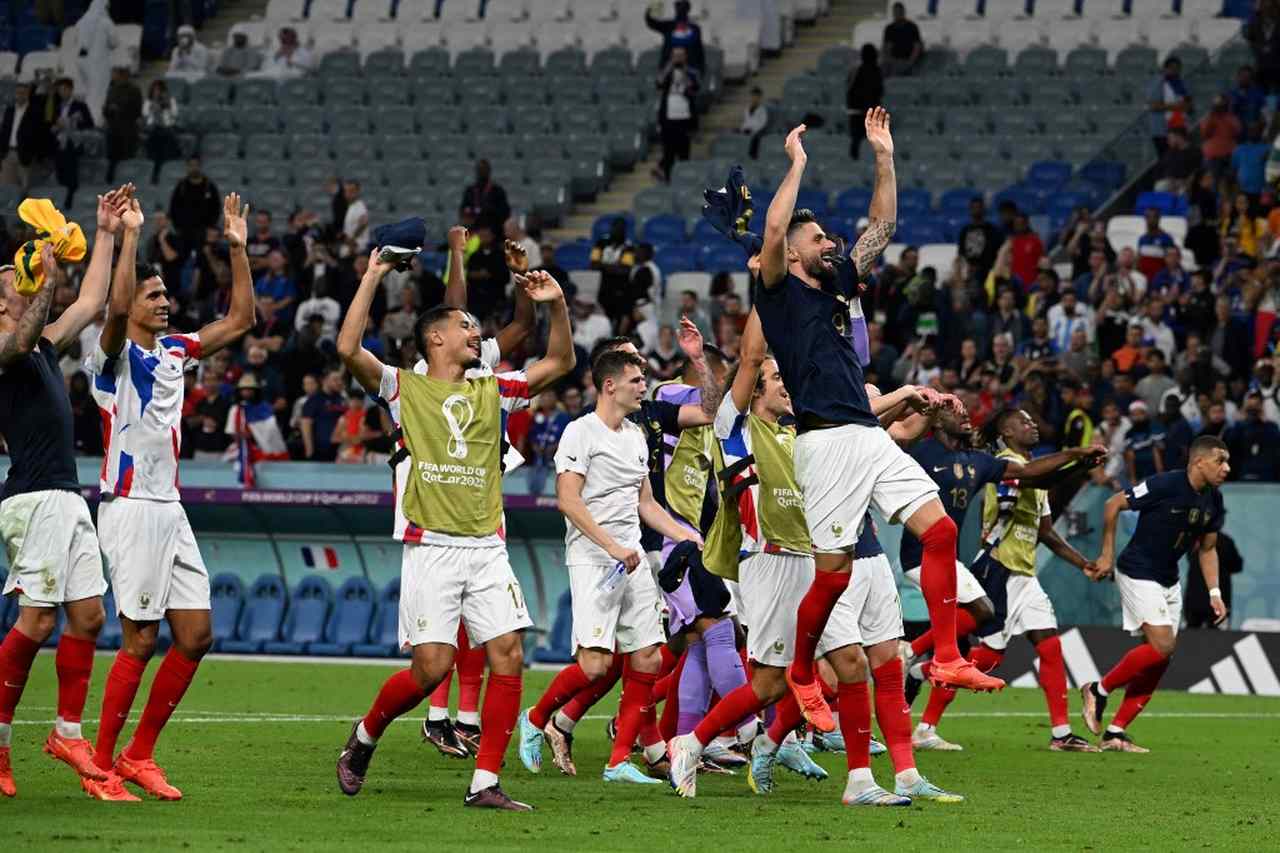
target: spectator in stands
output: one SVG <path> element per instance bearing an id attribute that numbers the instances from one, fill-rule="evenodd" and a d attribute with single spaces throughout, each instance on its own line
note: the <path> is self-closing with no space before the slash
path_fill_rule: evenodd
<path id="1" fill-rule="evenodd" d="M 671 51 L 671 59 L 658 76 L 656 83 L 659 94 L 659 107 L 658 116 L 662 139 L 663 153 L 660 163 L 653 172 L 654 176 L 665 182 L 670 180 L 671 169 L 676 160 L 689 160 L 691 138 L 694 127 L 694 99 L 700 87 L 700 76 L 688 63 L 685 48 L 678 47 Z"/>
<path id="2" fill-rule="evenodd" d="M 1147 290 L 1147 279 L 1136 267 L 1137 256 L 1134 249 L 1126 246 L 1120 252 L 1117 257 L 1113 283 L 1120 293 L 1122 300 L 1128 308 L 1136 308 L 1141 302 Z"/>
<path id="3" fill-rule="evenodd" d="M 246 242 L 246 254 L 248 255 L 251 271 L 256 275 L 264 272 L 269 267 L 268 256 L 272 251 L 283 250 L 282 242 L 272 232 L 272 213 L 267 210 L 258 210 L 254 215 L 254 230 L 249 236 Z"/>
<path id="4" fill-rule="evenodd" d="M 296 30 L 291 27 L 282 27 L 278 34 L 277 46 L 274 52 L 266 61 L 261 70 L 252 75 L 280 80 L 305 76 L 313 70 L 313 59 L 310 52 L 301 45 Z"/>
<path id="5" fill-rule="evenodd" d="M 503 225 L 504 239 L 514 243 L 524 250 L 530 270 L 542 267 L 543 261 L 541 249 L 538 242 L 530 236 L 525 228 L 523 215 L 514 215 L 506 218 Z"/>
<path id="6" fill-rule="evenodd" d="M 142 120 L 147 133 L 146 146 L 148 158 L 154 162 L 153 181 L 157 180 L 162 163 L 179 157 L 181 152 L 176 131 L 178 123 L 179 108 L 177 101 L 170 93 L 165 80 L 159 79 L 151 83 L 146 101 L 142 104 Z"/>
<path id="7" fill-rule="evenodd" d="M 333 440 L 334 430 L 347 407 L 343 394 L 343 374 L 340 369 L 326 372 L 320 389 L 308 398 L 303 408 L 300 424 L 303 441 L 305 458 L 314 461 L 334 461 L 338 449 Z"/>
<path id="8" fill-rule="evenodd" d="M 1094 311 L 1088 304 L 1081 305 L 1076 291 L 1069 282 L 1063 282 L 1060 290 L 1059 301 L 1048 309 L 1046 316 L 1049 336 L 1054 343 L 1055 352 L 1066 353 L 1071 347 L 1071 339 L 1077 329 L 1085 329 L 1086 341 L 1092 337 L 1094 326 Z"/>
<path id="9" fill-rule="evenodd" d="M 631 274 L 631 288 L 640 300 L 648 300 L 654 307 L 655 312 L 661 308 L 665 302 L 665 284 L 663 274 L 653 258 L 655 254 L 653 244 L 646 242 L 641 242 L 636 246 L 635 261 Z M 652 340 L 645 340 L 646 345 Z M 656 312 L 652 316 L 656 319 Z"/>
<path id="10" fill-rule="evenodd" d="M 1149 287 L 1151 293 L 1160 295 L 1167 299 L 1176 300 L 1188 291 L 1190 287 L 1190 275 L 1183 269 L 1181 250 L 1174 246 L 1170 246 L 1164 251 L 1163 266 L 1150 278 Z"/>
<path id="11" fill-rule="evenodd" d="M 1150 411 L 1161 411 L 1163 398 L 1168 391 L 1178 387 L 1176 382 L 1169 376 L 1166 354 L 1160 348 L 1151 348 L 1146 357 L 1147 374 L 1135 384 L 1135 394 L 1147 404 Z"/>
<path id="12" fill-rule="evenodd" d="M 590 260 L 590 268 L 601 273 L 599 303 L 616 329 L 629 317 L 639 297 L 633 290 L 631 273 L 635 263 L 635 250 L 627 238 L 627 221 L 619 217 L 611 221 L 608 236 L 597 241 L 592 250 Z"/>
<path id="13" fill-rule="evenodd" d="M 196 39 L 195 29 L 189 25 L 183 25 L 177 29 L 177 42 L 172 51 L 169 66 L 165 76 L 193 80 L 199 79 L 207 74 L 209 67 L 209 49 Z"/>
<path id="14" fill-rule="evenodd" d="M 673 327 L 664 324 L 659 330 L 657 341 L 649 347 L 646 356 L 649 365 L 651 378 L 657 381 L 667 381 L 680 375 L 684 367 L 684 356 L 677 344 Z"/>
<path id="15" fill-rule="evenodd" d="M 1262 255 L 1262 240 L 1266 232 L 1266 225 L 1253 216 L 1248 197 L 1241 192 L 1232 199 L 1223 201 L 1219 227 L 1221 235 L 1225 238 L 1223 249 L 1223 259 L 1218 267 L 1228 276 L 1236 270 L 1251 267 Z M 1236 246 L 1245 258 L 1239 258 L 1233 250 Z"/>
<path id="16" fill-rule="evenodd" d="M 503 249 L 498 240 L 494 229 L 487 219 L 480 222 L 474 233 L 480 243 L 466 260 L 467 300 L 468 310 L 482 321 L 492 319 L 504 304 L 507 286 L 510 281 L 510 272 L 507 266 Z"/>
<path id="17" fill-rule="evenodd" d="M 1067 245 L 1067 250 L 1071 257 L 1073 269 L 1073 277 L 1078 277 L 1087 269 L 1092 269 L 1091 255 L 1094 250 L 1101 250 L 1104 254 L 1105 263 L 1109 265 L 1115 262 L 1116 254 L 1106 235 L 1106 224 L 1102 219 L 1094 220 L 1086 209 L 1077 214 L 1077 226 Z"/>
<path id="18" fill-rule="evenodd" d="M 1010 236 L 1011 250 L 1010 268 L 1012 273 L 1021 283 L 1026 291 L 1036 279 L 1040 260 L 1044 253 L 1044 246 L 1038 234 L 1030 227 L 1029 218 L 1025 213 L 1019 212 L 1014 218 L 1012 235 Z"/>
<path id="19" fill-rule="evenodd" d="M 1078 379 L 1084 379 L 1088 374 L 1091 367 L 1096 366 L 1098 362 L 1091 346 L 1089 336 L 1093 327 L 1086 328 L 1078 325 L 1073 328 L 1066 350 L 1059 355 L 1059 362 L 1062 370 Z"/>
<path id="20" fill-rule="evenodd" d="M 851 140 L 850 145 L 850 158 L 859 160 L 861 144 L 865 137 L 865 112 L 882 104 L 884 99 L 884 75 L 879 64 L 880 53 L 873 44 L 864 44 L 861 49 L 860 63 L 856 69 L 851 69 L 846 80 L 846 109 Z"/>
<path id="21" fill-rule="evenodd" d="M 749 104 L 744 108 L 743 118 L 738 131 L 750 138 L 749 149 L 749 155 L 752 160 L 758 159 L 760 142 L 768 128 L 770 115 L 768 108 L 763 101 L 763 91 L 758 87 L 752 87 Z"/>
<path id="22" fill-rule="evenodd" d="M 537 496 L 543 494 L 548 476 L 555 469 L 554 459 L 561 437 L 571 419 L 568 413 L 560 409 L 554 392 L 545 391 L 538 397 L 527 437 L 527 446 L 530 468 L 528 477 L 530 494 Z"/>
<path id="23" fill-rule="evenodd" d="M 222 199 L 215 184 L 203 172 L 199 156 L 188 157 L 186 175 L 175 186 L 170 199 L 169 216 L 181 240 L 184 256 L 199 251 L 204 246 L 207 230 L 216 227 L 221 220 L 222 208 Z"/>
<path id="24" fill-rule="evenodd" d="M 991 324 L 992 333 L 996 336 L 1007 335 L 1011 349 L 1017 349 L 1028 333 L 1026 314 L 1017 308 L 1015 293 L 1012 288 L 1006 287 L 1000 290 L 996 299 L 996 305 Z"/>
<path id="25" fill-rule="evenodd" d="M 892 5 L 892 21 L 884 28 L 882 53 L 884 57 L 885 76 L 901 76 L 910 74 L 922 57 L 924 46 L 919 28 L 916 24 L 907 18 L 905 6 L 899 2 Z"/>
<path id="26" fill-rule="evenodd" d="M 598 341 L 613 334 L 612 325 L 591 297 L 580 294 L 573 302 L 573 328 L 575 345 L 589 353 Z"/>
<path id="27" fill-rule="evenodd" d="M 959 232 L 957 242 L 958 253 L 968 264 L 973 280 L 983 283 L 994 264 L 1001 241 L 1000 231 L 986 219 L 985 200 L 980 196 L 974 196 L 969 203 L 969 213 L 970 221 Z"/>
<path id="28" fill-rule="evenodd" d="M 1271 144 L 1265 140 L 1265 123 L 1261 120 L 1245 125 L 1246 129 L 1244 139 L 1236 147 L 1231 158 L 1231 164 L 1239 189 L 1253 200 L 1257 200 L 1266 185 L 1265 176 L 1266 162 L 1271 150 Z"/>
<path id="29" fill-rule="evenodd" d="M 1275 0 L 1260 0 L 1257 12 L 1244 28 L 1244 36 L 1252 48 L 1259 73 L 1259 82 L 1267 92 L 1273 94 L 1280 90 L 1280 3 Z"/>
<path id="30" fill-rule="evenodd" d="M 270 251 L 267 257 L 267 269 L 256 279 L 254 287 L 259 318 L 274 334 L 287 337 L 292 326 L 293 315 L 298 295 L 295 283 L 288 273 L 287 261 L 282 251 L 277 248 Z"/>
<path id="31" fill-rule="evenodd" d="M 1156 168 L 1154 190 L 1179 194 L 1187 192 L 1191 180 L 1201 166 L 1201 153 L 1199 148 L 1191 144 L 1185 128 L 1171 128 L 1167 137 L 1167 148 L 1161 156 Z"/>
<path id="32" fill-rule="evenodd" d="M 932 385 L 940 378 L 941 370 L 937 357 L 935 348 L 923 339 L 918 339 L 907 346 L 893 368 L 892 377 L 897 385 L 907 384 L 916 385 Z"/>
<path id="33" fill-rule="evenodd" d="M 1023 341 L 1018 351 L 1018 355 L 1029 362 L 1043 362 L 1054 359 L 1058 350 L 1049 332 L 1049 325 L 1047 319 L 1043 316 L 1037 316 L 1032 320 L 1030 337 Z"/>
<path id="34" fill-rule="evenodd" d="M 1147 404 L 1140 400 L 1134 400 L 1128 407 L 1130 425 L 1124 436 L 1124 458 L 1129 484 L 1136 484 L 1165 470 L 1158 427 L 1150 418 Z"/>
<path id="35" fill-rule="evenodd" d="M 1177 245 L 1172 237 L 1160 227 L 1161 211 L 1154 207 L 1148 207 L 1144 213 L 1146 230 L 1137 239 L 1138 269 L 1148 281 L 1163 268 L 1166 250 Z"/>
<path id="36" fill-rule="evenodd" d="M 1127 328 L 1125 340 L 1123 345 L 1109 355 L 1115 366 L 1117 373 L 1126 374 L 1133 370 L 1144 359 L 1143 336 L 1143 328 L 1140 322 L 1131 322 Z"/>
<path id="37" fill-rule="evenodd" d="M 86 104 L 75 91 L 73 79 L 64 76 L 55 82 L 51 129 L 55 177 L 59 184 L 67 188 L 63 209 L 70 210 L 74 203 L 74 195 L 79 185 L 80 159 L 84 149 L 76 135 L 80 132 L 94 127 L 93 118 Z"/>
<path id="38" fill-rule="evenodd" d="M 327 278 L 321 277 L 314 282 L 311 296 L 299 304 L 295 313 L 295 329 L 299 334 L 319 319 L 319 329 L 312 335 L 318 343 L 334 344 L 342 309 L 338 301 L 330 296 Z"/>
<path id="39" fill-rule="evenodd" d="M 1169 470 L 1173 470 L 1185 467 L 1188 460 L 1190 444 L 1194 440 L 1195 434 L 1193 427 L 1183 414 L 1178 397 L 1166 395 L 1163 399 L 1161 408 L 1164 433 L 1162 448 L 1163 461 Z"/>
<path id="40" fill-rule="evenodd" d="M 1150 133 L 1157 155 L 1162 155 L 1167 147 L 1167 136 L 1170 129 L 1176 127 L 1185 128 L 1191 105 L 1190 93 L 1181 77 L 1181 61 L 1175 57 L 1169 57 L 1163 64 L 1161 74 L 1153 80 L 1148 89 L 1147 95 Z"/>
<path id="41" fill-rule="evenodd" d="M 162 207 L 158 207 L 147 216 L 146 225 L 152 229 L 152 235 L 148 241 L 145 255 L 147 262 L 161 269 L 163 279 L 172 291 L 177 289 L 182 281 L 182 274 L 187 258 L 182 254 L 180 241 L 170 222 L 167 214 Z"/>
<path id="42" fill-rule="evenodd" d="M 1229 107 L 1244 127 L 1248 127 L 1263 118 L 1263 111 L 1266 105 L 1266 91 L 1256 82 L 1253 67 L 1245 64 L 1237 70 L 1235 86 L 1227 92 Z"/>
<path id="43" fill-rule="evenodd" d="M 1210 435 L 1224 440 L 1226 432 L 1229 426 L 1224 405 L 1220 403 L 1210 403 L 1203 423 L 1198 434 L 1199 436 Z"/>
<path id="44" fill-rule="evenodd" d="M 1219 178 L 1227 174 L 1231 165 L 1231 158 L 1238 140 L 1242 134 L 1244 128 L 1238 118 L 1229 111 L 1226 96 L 1219 94 L 1213 98 L 1210 112 L 1203 117 L 1200 124 L 1202 154 L 1206 168 Z"/>
<path id="45" fill-rule="evenodd" d="M 401 290 L 401 300 L 399 305 L 393 310 L 388 311 L 381 324 L 381 334 L 386 351 L 392 351 L 398 346 L 400 341 L 406 340 L 412 337 L 417 314 L 416 309 L 416 290 L 411 287 L 406 287 Z"/>
<path id="46" fill-rule="evenodd" d="M 383 431 L 379 428 L 371 428 L 367 423 L 366 395 L 359 387 L 351 387 L 347 393 L 347 404 L 337 421 L 331 436 L 331 443 L 337 446 L 335 462 L 361 465 L 366 462 L 366 442 L 380 437 Z"/>
<path id="47" fill-rule="evenodd" d="M 645 25 L 663 36 L 663 44 L 659 64 L 663 67 L 668 66 L 677 50 L 683 50 L 686 54 L 689 65 L 701 75 L 705 70 L 705 55 L 700 26 L 690 20 L 691 3 L 686 0 L 677 0 L 674 6 L 674 19 L 661 20 L 655 17 L 655 12 L 661 12 L 660 4 L 651 4 L 645 14 Z"/>
<path id="48" fill-rule="evenodd" d="M 19 187 L 24 194 L 31 184 L 32 169 L 39 170 L 51 153 L 49 128 L 45 120 L 45 104 L 43 98 L 36 98 L 33 84 L 20 81 L 14 88 L 14 102 L 5 108 L 3 118 L 0 122 L 0 182 Z"/>
<path id="49" fill-rule="evenodd" d="M 246 352 L 246 372 L 256 377 L 260 386 L 260 398 L 272 406 L 274 413 L 283 414 L 288 408 L 284 383 L 281 373 L 270 362 L 270 353 L 263 346 L 250 346 Z"/>
<path id="50" fill-rule="evenodd" d="M 1100 300 L 1104 287 L 1111 273 L 1107 261 L 1107 256 L 1101 248 L 1096 248 L 1088 254 L 1088 265 L 1086 269 L 1074 278 L 1073 287 L 1080 299 L 1092 303 Z M 1097 293 L 1097 300 L 1093 295 Z"/>
<path id="51" fill-rule="evenodd" d="M 234 78 L 245 76 L 260 69 L 263 61 L 262 53 L 255 47 L 249 45 L 248 36 L 245 32 L 237 31 L 232 33 L 232 45 L 223 50 L 219 58 L 216 69 L 216 73 L 223 77 Z"/>
<path id="52" fill-rule="evenodd" d="M 511 209 L 504 188 L 493 180 L 489 160 L 481 158 L 475 163 L 475 181 L 464 190 L 460 206 L 461 223 L 472 229 L 478 228 L 481 223 L 487 223 L 494 233 L 501 233 L 505 222 L 511 216 Z"/>
<path id="53" fill-rule="evenodd" d="M 680 315 L 686 317 L 698 328 L 705 341 L 715 340 L 710 319 L 707 313 L 702 307 L 696 292 L 692 290 L 686 290 L 681 293 L 680 302 Z"/>
<path id="54" fill-rule="evenodd" d="M 103 110 L 107 134 L 108 183 L 113 183 L 116 164 L 122 160 L 133 158 L 137 153 L 139 141 L 139 121 L 142 116 L 144 99 L 141 90 L 132 79 L 130 68 L 124 59 L 114 64 Z"/>

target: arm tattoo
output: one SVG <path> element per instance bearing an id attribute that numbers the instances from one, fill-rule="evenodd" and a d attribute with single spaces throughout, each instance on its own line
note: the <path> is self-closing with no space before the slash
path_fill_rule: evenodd
<path id="1" fill-rule="evenodd" d="M 19 321 L 15 333 L 0 336 L 0 365 L 9 363 L 33 351 L 45 324 L 56 286 L 50 280 L 36 295 Z"/>
<path id="2" fill-rule="evenodd" d="M 876 259 L 888 245 L 896 229 L 896 222 L 884 220 L 872 220 L 859 238 L 852 252 L 859 280 L 864 279 L 871 272 Z"/>
<path id="3" fill-rule="evenodd" d="M 719 409 L 726 390 L 723 384 L 717 382 L 709 365 L 704 360 L 702 371 L 702 379 L 700 391 L 700 402 L 703 413 L 708 417 L 714 419 Z"/>

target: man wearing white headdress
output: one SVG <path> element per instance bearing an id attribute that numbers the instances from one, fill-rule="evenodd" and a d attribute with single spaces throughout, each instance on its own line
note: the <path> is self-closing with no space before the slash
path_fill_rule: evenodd
<path id="1" fill-rule="evenodd" d="M 107 0 L 92 0 L 88 9 L 75 25 L 76 36 L 79 47 L 77 63 L 77 89 L 84 93 L 85 102 L 91 111 L 96 124 L 103 124 L 103 108 L 110 79 L 111 57 L 113 45 L 113 22 L 109 16 Z"/>

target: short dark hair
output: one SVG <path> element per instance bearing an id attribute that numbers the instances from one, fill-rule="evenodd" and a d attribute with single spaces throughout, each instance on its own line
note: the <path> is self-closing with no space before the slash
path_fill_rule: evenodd
<path id="1" fill-rule="evenodd" d="M 805 208 L 800 208 L 793 211 L 786 232 L 788 236 L 794 232 L 797 228 L 810 223 L 817 223 L 817 218 L 812 210 Z"/>
<path id="2" fill-rule="evenodd" d="M 593 347 L 590 353 L 588 361 L 593 367 L 597 360 L 605 353 L 614 351 L 625 345 L 633 342 L 631 338 L 626 336 L 613 336 L 600 339 Z"/>
<path id="3" fill-rule="evenodd" d="M 619 350 L 613 350 L 604 353 L 592 363 L 592 377 L 594 385 L 597 391 L 603 391 L 605 381 L 609 379 L 618 379 L 629 365 L 639 368 L 643 372 L 647 365 L 644 359 L 637 355 Z"/>
<path id="4" fill-rule="evenodd" d="M 163 281 L 163 274 L 160 268 L 154 264 L 145 261 L 135 264 L 135 283 L 140 283 L 145 281 L 150 278 L 157 277 Z"/>
<path id="5" fill-rule="evenodd" d="M 420 354 L 425 359 L 427 355 L 426 336 L 427 331 L 436 325 L 446 320 L 455 312 L 461 312 L 462 309 L 442 304 L 433 307 L 419 315 L 414 327 L 414 340 Z"/>
<path id="6" fill-rule="evenodd" d="M 1190 460 L 1217 450 L 1229 451 L 1227 445 L 1221 438 L 1211 435 L 1203 435 L 1196 438 L 1191 444 L 1189 449 L 1188 458 Z"/>
<path id="7" fill-rule="evenodd" d="M 1007 407 L 998 411 L 987 423 L 982 432 L 983 442 L 989 446 L 994 446 L 999 438 L 1007 421 L 1021 410 L 1017 408 Z"/>

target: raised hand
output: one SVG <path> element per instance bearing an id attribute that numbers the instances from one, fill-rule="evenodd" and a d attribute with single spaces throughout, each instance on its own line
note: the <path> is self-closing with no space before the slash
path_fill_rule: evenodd
<path id="1" fill-rule="evenodd" d="M 563 293 L 560 286 L 552 276 L 545 271 L 540 270 L 516 276 L 516 283 L 524 288 L 527 295 L 534 303 L 549 303 L 559 299 L 563 299 Z"/>
<path id="2" fill-rule="evenodd" d="M 41 250 L 41 262 L 45 280 L 45 288 L 55 288 L 64 284 L 66 280 L 66 275 L 55 257 L 51 243 L 45 242 Z"/>
<path id="3" fill-rule="evenodd" d="M 121 221 L 125 229 L 132 231 L 139 231 L 144 223 L 144 215 L 139 201 L 133 197 L 129 197 L 126 202 L 123 202 L 118 209 Z"/>
<path id="4" fill-rule="evenodd" d="M 132 189 L 132 184 L 126 184 L 125 186 L 108 192 L 104 195 L 97 196 L 97 225 L 99 230 L 114 235 L 119 232 L 121 225 L 121 199 L 128 199 L 127 189 Z"/>
<path id="5" fill-rule="evenodd" d="M 893 139 L 890 130 L 890 114 L 882 107 L 876 107 L 866 112 L 864 120 L 866 137 L 876 155 L 892 155 L 894 151 Z"/>
<path id="6" fill-rule="evenodd" d="M 459 252 L 464 251 L 470 235 L 466 227 L 459 225 L 455 225 L 448 230 L 447 237 L 447 243 L 450 251 Z"/>
<path id="7" fill-rule="evenodd" d="M 249 207 L 247 203 L 242 206 L 240 196 L 234 192 L 227 195 L 224 200 L 224 235 L 232 248 L 243 248 L 247 241 L 247 220 L 249 213 Z"/>
<path id="8" fill-rule="evenodd" d="M 508 267 L 513 273 L 522 274 L 528 272 L 529 264 L 528 257 L 525 249 L 517 243 L 507 239 L 504 244 L 504 248 L 505 260 Z"/>
<path id="9" fill-rule="evenodd" d="M 790 160 L 794 162 L 807 162 L 807 155 L 804 149 L 802 141 L 802 136 L 807 130 L 806 125 L 802 124 L 795 128 L 787 135 L 784 145 L 784 149 Z"/>
<path id="10" fill-rule="evenodd" d="M 677 333 L 677 338 L 680 348 L 689 359 L 694 360 L 701 359 L 703 355 L 704 338 L 698 328 L 686 315 L 682 315 Z"/>
<path id="11" fill-rule="evenodd" d="M 371 250 L 366 276 L 372 275 L 380 279 L 388 272 L 394 269 L 394 262 L 387 261 L 383 261 L 380 254 L 381 249 L 376 247 Z"/>

